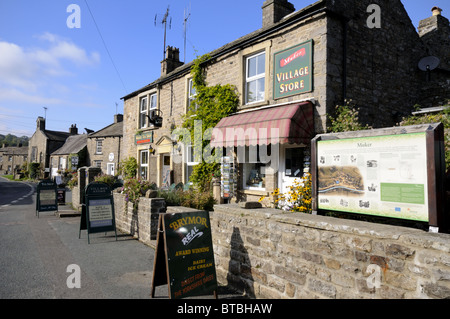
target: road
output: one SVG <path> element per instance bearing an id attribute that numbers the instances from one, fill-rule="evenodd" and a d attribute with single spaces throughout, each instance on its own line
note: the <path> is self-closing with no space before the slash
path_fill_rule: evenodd
<path id="1" fill-rule="evenodd" d="M 0 248 L 1 255 L 0 264 L 0 298 L 5 299 L 118 299 L 145 299 L 150 297 L 154 250 L 124 234 L 118 234 L 118 241 L 115 241 L 114 233 L 91 235 L 91 245 L 87 243 L 86 231 L 82 232 L 81 239 L 78 239 L 79 225 L 79 218 L 59 218 L 52 212 L 41 212 L 39 220 L 35 215 L 35 195 L 33 185 L 12 182 L 0 177 Z M 71 283 L 76 282 L 74 271 L 67 267 L 78 264 L 80 271 L 79 281 L 82 288 L 69 288 L 67 282 Z M 167 287 L 159 286 L 155 296 L 167 297 Z"/>
<path id="2" fill-rule="evenodd" d="M 0 207 L 0 299 L 150 299 L 154 257 L 155 253 L 154 249 L 134 239 L 130 235 L 117 233 L 117 242 L 114 232 L 90 235 L 90 244 L 88 244 L 86 230 L 82 231 L 79 240 L 80 217 L 59 218 L 52 212 L 41 212 L 38 219 L 35 213 L 36 185 L 23 183 L 12 182 L 0 177 L 0 202 L 4 203 Z M 219 287 L 219 299 L 241 299 L 242 295 L 233 293 L 224 287 Z M 168 285 L 156 286 L 155 300 L 168 299 Z M 201 296 L 194 299 L 212 299 L 212 296 Z M 67 206 L 60 206 L 60 210 L 69 210 Z M 79 276 L 73 266 L 79 267 Z M 81 288 L 75 287 L 78 281 Z"/>

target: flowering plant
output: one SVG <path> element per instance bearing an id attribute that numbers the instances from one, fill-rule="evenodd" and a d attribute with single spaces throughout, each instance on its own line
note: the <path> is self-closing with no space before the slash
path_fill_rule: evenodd
<path id="1" fill-rule="evenodd" d="M 135 207 L 138 203 L 140 197 L 145 196 L 146 192 L 151 189 L 155 188 L 154 184 L 149 182 L 150 181 L 142 180 L 139 178 L 129 178 L 125 180 L 121 193 L 126 195 L 125 198 L 126 202 L 132 202 Z"/>
<path id="2" fill-rule="evenodd" d="M 294 185 L 289 187 L 290 190 L 286 194 L 280 193 L 280 189 L 275 189 L 275 191 L 271 193 L 274 199 L 274 204 L 276 209 L 281 209 L 288 212 L 296 212 L 311 213 L 312 211 L 311 205 L 312 201 L 311 194 L 311 174 L 307 173 L 301 179 L 297 179 L 294 181 Z M 260 202 L 264 200 L 264 196 L 260 200 Z"/>

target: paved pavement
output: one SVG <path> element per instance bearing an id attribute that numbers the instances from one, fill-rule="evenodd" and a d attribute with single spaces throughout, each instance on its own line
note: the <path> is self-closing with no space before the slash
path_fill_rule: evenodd
<path id="1" fill-rule="evenodd" d="M 11 203 L 0 206 L 0 299 L 66 299 L 150 299 L 151 283 L 153 271 L 154 249 L 134 239 L 129 235 L 118 232 L 117 242 L 114 233 L 90 234 L 90 244 L 88 244 L 86 230 L 81 231 L 81 239 L 78 238 L 80 217 L 69 217 L 61 218 L 52 212 L 41 212 L 39 220 L 35 215 L 35 193 L 29 191 L 36 185 L 26 186 L 30 195 L 21 200 L 10 198 Z M 76 283 L 71 265 L 79 266 L 81 288 L 69 288 L 67 283 Z M 158 286 L 155 294 L 155 298 L 168 298 L 168 286 Z M 219 290 L 219 299 L 241 297 L 224 290 L 222 286 Z M 67 213 L 74 212 L 67 206 L 60 206 L 61 210 Z M 0 183 L 5 183 L 5 179 L 0 178 Z M 7 188 L 14 185 L 2 185 Z M 20 198 L 25 196 L 20 193 Z M 1 192 L 0 197 L 4 197 Z"/>

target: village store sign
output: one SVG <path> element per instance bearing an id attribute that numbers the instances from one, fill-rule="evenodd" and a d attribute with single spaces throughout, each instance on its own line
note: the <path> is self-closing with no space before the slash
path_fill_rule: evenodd
<path id="1" fill-rule="evenodd" d="M 274 54 L 274 99 L 277 99 L 312 91 L 313 79 L 312 48 L 313 50 L 312 40 L 310 40 L 301 44 L 279 52 Z"/>

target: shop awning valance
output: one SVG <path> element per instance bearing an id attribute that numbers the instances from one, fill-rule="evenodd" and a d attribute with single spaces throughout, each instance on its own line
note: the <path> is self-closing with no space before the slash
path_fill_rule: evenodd
<path id="1" fill-rule="evenodd" d="M 217 124 L 212 133 L 211 146 L 216 147 L 239 146 L 278 144 L 304 144 L 309 145 L 314 135 L 314 129 L 313 106 L 311 102 L 304 102 L 295 104 L 279 106 L 241 113 L 224 118 Z"/>

